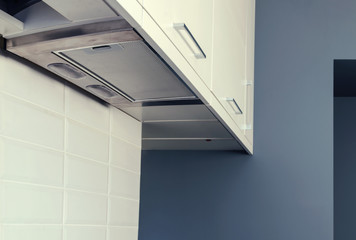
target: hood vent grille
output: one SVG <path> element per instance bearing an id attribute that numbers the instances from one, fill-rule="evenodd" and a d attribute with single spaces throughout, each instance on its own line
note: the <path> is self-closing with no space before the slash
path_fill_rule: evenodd
<path id="1" fill-rule="evenodd" d="M 112 90 L 119 93 L 128 100 L 132 102 L 157 101 L 183 99 L 195 99 L 194 95 L 184 84 L 179 78 L 153 51 L 143 40 L 135 41 L 115 43 L 109 43 L 104 45 L 62 50 L 53 52 L 58 56 L 100 82 Z"/>

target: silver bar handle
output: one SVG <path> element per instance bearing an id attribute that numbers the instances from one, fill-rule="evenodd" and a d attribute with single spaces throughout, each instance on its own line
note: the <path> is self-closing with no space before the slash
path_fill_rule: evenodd
<path id="1" fill-rule="evenodd" d="M 237 114 L 243 114 L 242 110 L 241 109 L 234 98 L 228 97 L 226 98 L 224 98 L 224 100 L 230 102 L 235 103 L 233 104 L 237 107 L 238 111 L 234 110 L 236 109 L 234 107 L 233 109 L 236 115 Z"/>
<path id="2" fill-rule="evenodd" d="M 200 46 L 189 29 L 186 25 L 185 23 L 174 23 L 173 26 L 177 31 L 181 30 L 185 30 L 193 41 L 197 47 L 199 49 L 200 53 L 195 53 L 194 51 L 194 56 L 199 59 L 204 58 L 206 58 L 206 55 Z"/>

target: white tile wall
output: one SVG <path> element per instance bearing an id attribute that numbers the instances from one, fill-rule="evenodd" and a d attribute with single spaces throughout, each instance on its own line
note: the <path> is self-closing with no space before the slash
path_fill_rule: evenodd
<path id="1" fill-rule="evenodd" d="M 56 186 L 60 187 L 63 186 L 63 169 L 64 153 L 46 149 L 34 145 L 13 140 L 8 139 L 0 136 L 0 178 L 3 179 L 24 182 L 33 183 Z"/>
<path id="2" fill-rule="evenodd" d="M 65 226 L 64 229 L 64 240 L 106 240 L 106 227 L 102 227 L 90 226 L 91 227 L 85 226 Z M 121 236 L 118 237 L 122 238 Z"/>
<path id="3" fill-rule="evenodd" d="M 27 66 L 0 54 L 0 71 L 2 75 L 0 79 L 0 240 L 48 240 L 72 240 L 81 239 L 92 240 L 137 239 L 138 227 L 141 144 L 141 124 L 117 109 L 98 102 L 60 81 L 51 78 L 43 72 L 39 73 L 31 66 Z"/>
<path id="4" fill-rule="evenodd" d="M 2 232 L 3 238 L 3 239 L 10 240 L 23 240 L 27 239 L 46 240 L 62 240 L 62 226 L 58 225 L 53 226 L 49 225 L 4 225 Z"/>
<path id="5" fill-rule="evenodd" d="M 113 167 L 111 167 L 110 172 L 110 194 L 117 196 L 118 196 L 139 200 L 139 195 L 140 183 L 139 174 L 122 169 Z"/>
<path id="6" fill-rule="evenodd" d="M 129 240 L 137 240 L 138 238 L 138 228 L 134 227 L 110 227 L 109 229 L 108 236 L 109 234 L 108 240 L 116 240 L 120 239 Z"/>
<path id="7" fill-rule="evenodd" d="M 98 193 L 106 194 L 108 190 L 108 171 L 109 167 L 105 164 L 98 162 L 92 161 L 85 159 L 68 155 L 67 155 L 66 159 L 65 170 L 65 187 L 70 188 Z"/>
<path id="8" fill-rule="evenodd" d="M 63 190 L 39 186 L 35 186 L 28 184 L 24 184 L 4 182 L 0 186 L 0 221 L 3 223 L 8 223 L 21 224 L 25 223 L 38 224 L 57 224 L 62 223 Z"/>
<path id="9" fill-rule="evenodd" d="M 133 145 L 120 139 L 115 137 L 111 137 L 111 150 L 110 163 L 115 166 L 130 170 L 138 173 L 140 172 L 141 156 L 141 148 Z"/>
<path id="10" fill-rule="evenodd" d="M 102 225 L 106 225 L 107 215 L 107 196 L 81 192 L 71 191 L 67 191 L 65 195 L 65 206 L 66 204 L 65 213 L 65 223 L 70 224 L 79 224 Z"/>
<path id="11" fill-rule="evenodd" d="M 0 67 L 1 76 L 0 81 L 0 91 L 10 94 L 51 110 L 63 114 L 64 112 L 64 83 L 57 80 L 48 81 L 48 76 L 43 73 L 34 72 L 33 67 L 20 64 L 15 60 L 2 56 Z"/>
<path id="12" fill-rule="evenodd" d="M 132 121 L 132 118 L 121 111 L 117 109 L 113 108 L 112 107 L 111 118 L 111 131 L 112 135 L 129 142 L 135 145 L 140 147 L 141 145 L 141 129 L 140 125 L 141 123 L 137 121 Z"/>
<path id="13" fill-rule="evenodd" d="M 67 141 L 67 151 L 70 153 L 76 154 L 84 157 L 93 159 L 98 161 L 107 162 L 109 158 L 109 135 L 79 123 L 67 119 L 67 127 L 66 131 Z"/>
<path id="14" fill-rule="evenodd" d="M 64 142 L 64 118 L 57 114 L 48 111 L 48 110 L 40 108 L 30 103 L 22 101 L 13 97 L 0 93 L 0 134 L 6 136 L 53 148 L 59 150 L 63 150 Z"/>
<path id="15" fill-rule="evenodd" d="M 114 197 L 110 197 L 109 202 L 109 224 L 113 226 L 138 226 L 139 207 L 139 203 L 138 201 L 122 198 Z"/>
<path id="16" fill-rule="evenodd" d="M 65 91 L 66 109 L 66 113 L 67 117 L 68 117 L 81 122 L 98 129 L 108 134 L 109 128 L 109 120 L 110 118 L 109 113 L 109 109 L 106 105 L 99 102 L 93 99 L 88 98 L 86 95 L 80 94 L 74 89 L 66 88 Z"/>

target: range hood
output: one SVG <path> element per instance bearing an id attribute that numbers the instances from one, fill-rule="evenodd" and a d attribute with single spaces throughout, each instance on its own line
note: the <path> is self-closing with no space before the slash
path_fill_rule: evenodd
<path id="1" fill-rule="evenodd" d="M 6 50 L 24 58 L 40 66 L 69 81 L 106 102 L 118 108 L 143 123 L 142 136 L 142 149 L 147 150 L 244 150 L 241 146 L 209 109 L 185 83 L 181 78 L 157 53 L 126 20 L 119 16 L 113 18 L 90 22 L 83 22 L 60 26 L 37 28 L 31 28 L 36 24 L 42 27 L 42 22 L 28 23 L 28 29 L 21 33 L 6 37 Z M 49 9 L 44 3 L 40 2 L 32 8 Z"/>
<path id="2" fill-rule="evenodd" d="M 193 100 L 197 97 L 172 70 L 124 19 L 119 20 L 96 23 L 48 31 L 15 38 L 7 40 L 7 50 L 25 58 L 45 68 L 90 92 L 109 103 L 115 105 L 122 105 L 134 103 L 181 100 Z"/>

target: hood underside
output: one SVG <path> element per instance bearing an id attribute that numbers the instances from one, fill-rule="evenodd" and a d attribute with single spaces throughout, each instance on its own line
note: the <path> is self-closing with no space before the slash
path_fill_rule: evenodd
<path id="1" fill-rule="evenodd" d="M 71 82 L 90 93 L 125 112 L 143 123 L 142 140 L 143 149 L 172 150 L 242 150 L 241 146 L 196 95 L 172 69 L 138 33 L 121 16 L 116 19 L 67 27 L 7 38 L 6 49 L 11 52 L 37 64 Z"/>

